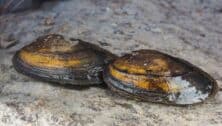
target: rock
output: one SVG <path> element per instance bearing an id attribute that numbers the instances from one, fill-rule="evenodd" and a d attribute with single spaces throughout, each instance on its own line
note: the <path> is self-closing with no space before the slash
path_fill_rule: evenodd
<path id="1" fill-rule="evenodd" d="M 0 38 L 0 50 L 1 48 L 4 49 L 14 46 L 17 42 L 17 41 L 12 34 L 11 34 L 7 36 L 1 35 Z"/>
<path id="2" fill-rule="evenodd" d="M 154 126 L 163 125 L 168 126 L 181 124 L 181 126 L 206 125 L 221 125 L 222 121 L 221 115 L 222 111 L 222 99 L 221 90 L 215 98 L 199 105 L 184 108 L 125 99 L 114 94 L 105 87 L 91 87 L 81 90 L 75 87 L 69 86 L 63 86 L 26 77 L 16 72 L 12 66 L 11 59 L 13 54 L 7 52 L 11 49 L 7 42 L 16 41 L 16 46 L 12 46 L 13 50 L 17 50 L 28 44 L 38 37 L 45 34 L 52 33 L 59 33 L 69 37 L 78 38 L 97 44 L 114 53 L 120 55 L 139 49 L 156 49 L 175 56 L 185 59 L 201 68 L 213 76 L 217 81 L 221 88 L 222 66 L 222 55 L 221 51 L 222 47 L 222 39 L 221 35 L 222 31 L 222 16 L 220 10 L 222 7 L 222 1 L 218 0 L 150 0 L 126 0 L 122 1 L 114 0 L 92 0 L 76 1 L 66 0 L 68 1 L 46 2 L 39 10 L 16 13 L 0 16 L 1 43 L 5 44 L 4 49 L 0 48 L 0 125 L 7 126 L 39 125 L 50 126 L 59 126 L 63 125 L 72 126 L 104 126 L 126 125 L 133 126 Z M 7 38 L 12 34 L 12 39 Z"/>
<path id="3" fill-rule="evenodd" d="M 48 17 L 44 19 L 44 25 L 49 26 L 55 24 L 54 19 L 53 17 Z"/>

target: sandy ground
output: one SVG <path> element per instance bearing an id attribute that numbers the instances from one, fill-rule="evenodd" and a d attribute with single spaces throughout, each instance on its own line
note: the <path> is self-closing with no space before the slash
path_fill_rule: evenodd
<path id="1" fill-rule="evenodd" d="M 38 10 L 28 11 L 0 16 L 0 51 L 0 126 L 7 126 L 73 126 L 156 126 L 160 125 L 171 126 L 187 126 L 210 125 L 217 126 L 222 125 L 222 35 L 222 0 L 113 0 L 69 0 L 71 1 L 51 2 L 46 3 Z M 185 107 L 179 107 L 129 100 L 118 96 L 110 91 L 105 87 L 90 87 L 82 89 L 70 86 L 63 86 L 47 83 L 24 76 L 16 72 L 12 66 L 11 59 L 15 51 L 28 44 L 39 36 L 44 35 L 50 33 L 58 33 L 68 37 L 79 38 L 96 44 L 118 55 L 122 55 L 129 52 L 143 48 L 148 49 L 155 49 L 187 60 L 205 70 L 217 80 L 220 90 L 214 99 L 207 101 L 200 105 Z"/>

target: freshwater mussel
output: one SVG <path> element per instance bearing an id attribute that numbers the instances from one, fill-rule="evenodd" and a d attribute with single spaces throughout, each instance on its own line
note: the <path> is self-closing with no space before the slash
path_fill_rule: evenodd
<path id="1" fill-rule="evenodd" d="M 103 82 L 102 77 L 102 72 L 105 64 L 112 60 L 115 56 L 107 51 L 95 45 L 83 41 L 78 39 L 74 39 L 66 40 L 62 35 L 54 34 L 44 36 L 40 37 L 35 41 L 29 45 L 25 46 L 14 55 L 13 59 L 13 63 L 16 70 L 28 76 L 29 76 L 47 81 L 65 84 L 82 85 L 100 84 Z"/>
<path id="2" fill-rule="evenodd" d="M 212 96 L 216 93 L 217 89 L 217 85 L 214 79 L 205 72 L 199 68 L 182 59 L 171 56 L 158 51 L 152 50 L 140 50 L 130 53 L 118 58 L 111 62 L 106 67 L 103 73 L 104 80 L 108 85 L 112 91 L 116 92 L 121 95 L 132 98 L 138 99 L 144 101 L 176 105 L 188 105 L 193 104 L 200 103 Z"/>
<path id="3" fill-rule="evenodd" d="M 22 48 L 21 50 L 17 51 L 13 58 L 13 62 L 14 66 L 17 71 L 29 76 L 47 81 L 64 84 L 85 85 L 102 84 L 104 79 L 106 84 L 110 87 L 112 91 L 124 96 L 145 101 L 169 104 L 178 105 L 187 105 L 200 103 L 216 94 L 217 90 L 217 83 L 211 76 L 199 68 L 186 61 L 155 50 L 141 50 L 132 52 L 121 57 L 118 57 L 107 51 L 93 44 L 77 39 L 66 40 L 62 35 L 52 34 L 40 37 L 34 42 Z"/>

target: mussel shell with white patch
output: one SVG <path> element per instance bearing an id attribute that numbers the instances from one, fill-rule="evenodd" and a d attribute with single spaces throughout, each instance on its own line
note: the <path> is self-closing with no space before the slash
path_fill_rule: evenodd
<path id="1" fill-rule="evenodd" d="M 40 37 L 34 42 L 24 47 L 15 54 L 13 58 L 13 63 L 16 70 L 28 76 L 48 81 L 61 83 L 63 84 L 84 85 L 99 84 L 103 82 L 102 77 L 102 72 L 105 64 L 112 60 L 116 56 L 97 46 L 81 40 L 77 39 L 66 40 L 62 35 L 51 34 L 44 36 Z"/>
<path id="2" fill-rule="evenodd" d="M 105 69 L 103 73 L 104 80 L 113 91 L 124 96 L 151 102 L 162 103 L 176 105 L 187 105 L 194 104 L 202 102 L 215 94 L 217 90 L 217 86 L 216 82 L 212 77 L 202 70 L 193 65 L 188 62 L 178 58 L 157 51 L 151 50 L 138 50 L 140 51 L 135 51 L 130 54 L 125 55 L 111 62 Z"/>

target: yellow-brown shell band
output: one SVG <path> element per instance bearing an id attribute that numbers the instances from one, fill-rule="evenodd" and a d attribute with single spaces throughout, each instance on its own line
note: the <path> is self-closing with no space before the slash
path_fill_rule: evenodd
<path id="1" fill-rule="evenodd" d="M 165 60 L 159 59 L 155 59 L 152 64 L 153 65 L 151 65 L 144 63 L 144 65 L 143 66 L 135 64 L 131 64 L 129 63 L 125 60 L 124 60 L 118 59 L 120 60 L 116 60 L 113 64 L 116 68 L 117 66 L 119 70 L 120 69 L 124 71 L 127 71 L 128 73 L 137 74 L 146 74 L 147 72 L 148 71 L 161 74 L 162 73 L 168 71 L 168 66 L 167 62 L 163 61 Z"/>
<path id="2" fill-rule="evenodd" d="M 110 64 L 108 68 L 111 76 L 120 81 L 124 82 L 124 84 L 131 84 L 139 88 L 148 90 L 153 91 L 159 90 L 164 92 L 167 93 L 174 93 L 179 91 L 180 87 L 179 87 L 175 85 L 173 86 L 169 84 L 168 80 L 164 77 L 155 77 L 149 78 L 144 75 L 138 75 L 127 73 L 122 72 L 117 69 L 115 69 L 115 67 L 111 65 Z"/>
<path id="3" fill-rule="evenodd" d="M 30 65 L 44 68 L 57 68 L 72 67 L 76 67 L 80 66 L 83 62 L 88 62 L 87 61 L 87 60 L 91 60 L 90 59 L 89 57 L 89 59 L 85 59 L 86 60 L 86 61 L 84 61 L 84 59 L 83 59 L 81 60 L 78 58 L 73 57 L 68 59 L 59 57 L 57 56 L 42 55 L 37 53 L 31 52 L 24 50 L 23 50 L 19 52 L 19 56 L 21 59 L 23 61 Z"/>

